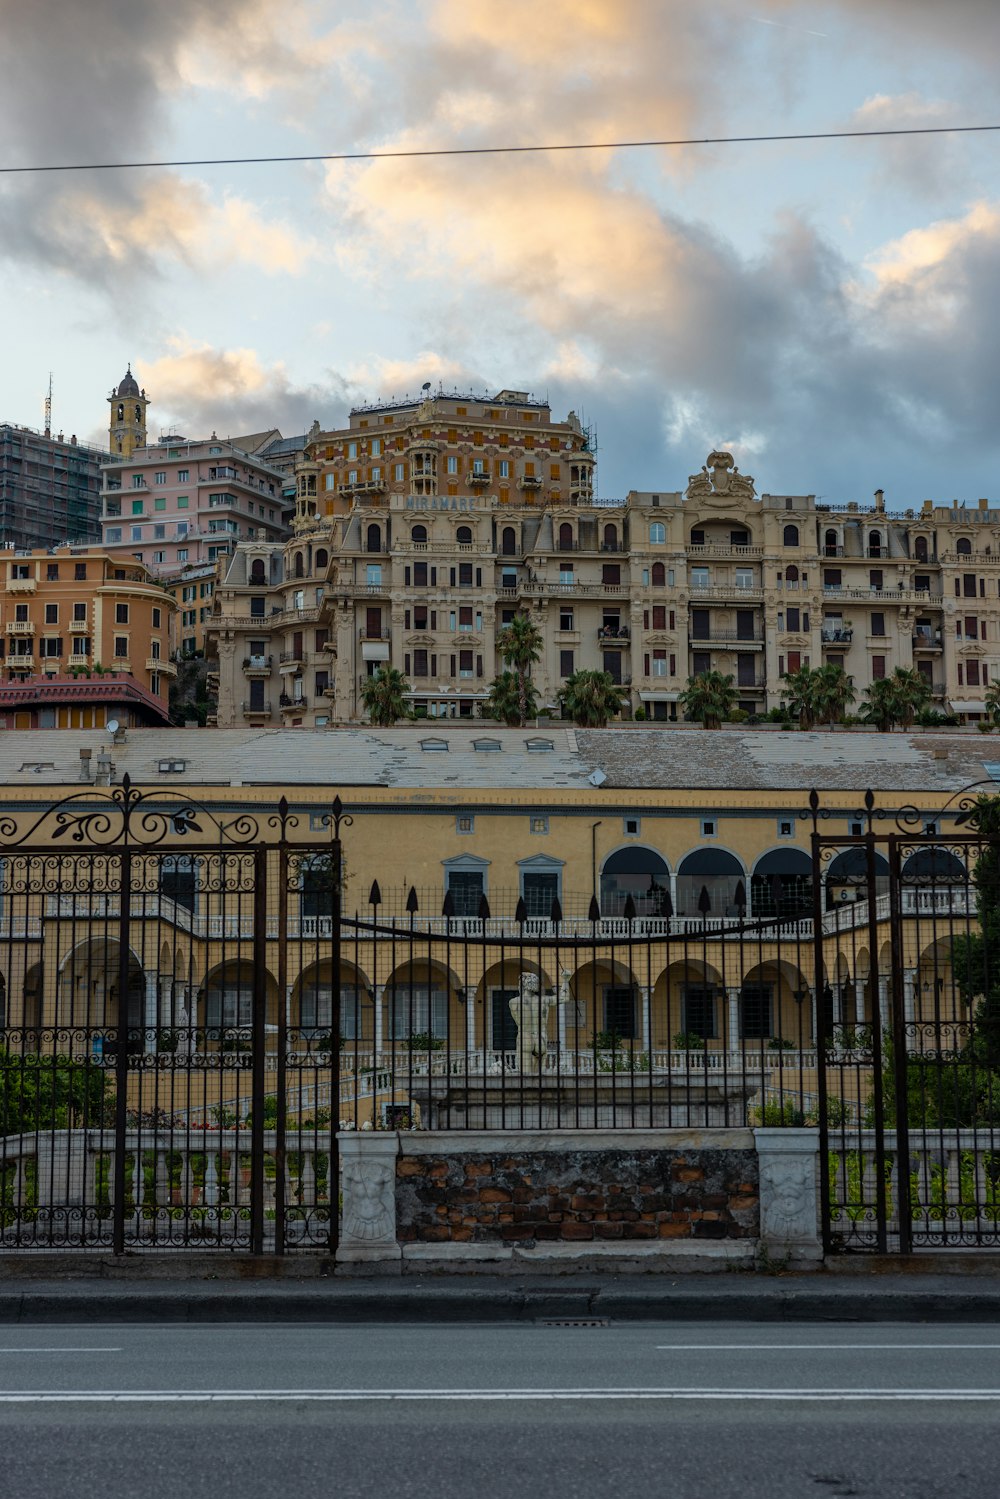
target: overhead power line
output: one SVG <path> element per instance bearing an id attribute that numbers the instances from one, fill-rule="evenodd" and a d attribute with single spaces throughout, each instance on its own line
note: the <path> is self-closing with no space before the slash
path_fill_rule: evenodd
<path id="1" fill-rule="evenodd" d="M 707 146 L 985 133 L 1000 131 L 1000 124 L 936 126 L 710 137 L 490 146 L 318 153 L 312 154 L 190 159 L 40 164 L 17 166 L 0 166 L 0 175 L 90 171 L 111 171 L 193 167 L 295 164 L 426 158 L 464 157 L 655 148 Z"/>

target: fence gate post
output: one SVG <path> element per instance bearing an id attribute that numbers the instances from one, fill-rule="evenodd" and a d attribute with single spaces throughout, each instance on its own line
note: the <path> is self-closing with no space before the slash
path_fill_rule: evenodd
<path id="1" fill-rule="evenodd" d="M 254 851 L 253 920 L 252 1061 L 251 1197 L 251 1254 L 262 1254 L 264 1246 L 265 1151 L 264 1146 L 265 1118 L 265 1066 L 267 993 L 266 989 L 267 883 L 267 847 L 260 844 Z"/>
<path id="2" fill-rule="evenodd" d="M 890 991 L 890 1020 L 893 1054 L 894 1112 L 893 1124 L 896 1136 L 895 1167 L 896 1211 L 899 1233 L 899 1252 L 905 1254 L 912 1252 L 912 1206 L 910 1198 L 909 1099 L 908 1046 L 903 974 L 905 963 L 900 849 L 897 836 L 889 838 L 890 932 L 891 960 Z"/>
<path id="3" fill-rule="evenodd" d="M 129 1040 L 129 1023 L 128 1004 L 130 980 L 132 850 L 125 846 L 118 855 L 119 869 L 118 975 L 118 1018 L 115 1063 L 115 1145 L 113 1165 L 112 1246 L 114 1255 L 123 1255 L 125 1248 L 126 1131 L 127 1127 Z M 132 1169 L 142 1172 L 141 1154 L 138 1165 Z M 111 860 L 115 857 L 109 853 L 107 857 Z"/>

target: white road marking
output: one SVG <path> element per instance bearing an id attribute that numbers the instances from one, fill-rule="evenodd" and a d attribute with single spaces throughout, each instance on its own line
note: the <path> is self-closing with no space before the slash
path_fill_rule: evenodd
<path id="1" fill-rule="evenodd" d="M 928 1351 L 951 1350 L 985 1350 L 1000 1351 L 1000 1344 L 916 1343 L 827 1343 L 821 1344 L 789 1343 L 785 1344 L 752 1344 L 655 1345 L 656 1351 L 734 1351 L 747 1352 L 770 1351 L 850 1351 L 915 1350 Z"/>
<path id="2" fill-rule="evenodd" d="M 124 1350 L 119 1347 L 66 1347 L 62 1348 L 32 1347 L 22 1348 L 0 1348 L 0 1355 L 11 1354 L 76 1354 L 99 1353 L 118 1353 Z"/>
<path id="3" fill-rule="evenodd" d="M 975 1402 L 1000 1403 L 1000 1389 L 813 1389 L 642 1388 L 446 1390 L 358 1390 L 314 1389 L 288 1390 L 10 1391 L 0 1393 L 0 1404 L 63 1403 L 232 1403 L 297 1402 L 351 1403 L 432 1402 L 596 1401 L 600 1400 L 756 1402 Z"/>

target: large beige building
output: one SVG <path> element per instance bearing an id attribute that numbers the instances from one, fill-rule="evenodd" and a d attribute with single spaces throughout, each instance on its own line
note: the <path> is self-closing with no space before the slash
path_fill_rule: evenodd
<path id="1" fill-rule="evenodd" d="M 629 690 L 630 707 L 658 720 L 676 719 L 687 677 L 714 668 L 733 675 L 744 711 L 760 714 L 780 702 L 784 673 L 827 662 L 845 667 L 860 699 L 871 681 L 912 665 L 929 679 L 934 707 L 972 720 L 985 713 L 985 691 L 1000 671 L 1000 510 L 932 504 L 893 513 L 877 491 L 873 506 L 825 504 L 811 495 L 761 495 L 725 452 L 713 452 L 683 491 L 633 492 L 620 501 L 595 497 L 593 444 L 573 412 L 564 423 L 520 392 L 502 392 L 491 400 L 438 395 L 416 405 L 359 408 L 344 431 L 315 435 L 298 467 L 295 533 L 282 547 L 261 539 L 237 546 L 217 591 L 207 648 L 217 661 L 220 727 L 277 719 L 299 727 L 360 720 L 363 680 L 388 662 L 406 674 L 415 711 L 434 717 L 478 717 L 498 669 L 496 635 L 519 609 L 530 613 L 545 637 L 544 655 L 533 674 L 542 704 L 555 705 L 561 684 L 580 668 L 603 668 Z"/>

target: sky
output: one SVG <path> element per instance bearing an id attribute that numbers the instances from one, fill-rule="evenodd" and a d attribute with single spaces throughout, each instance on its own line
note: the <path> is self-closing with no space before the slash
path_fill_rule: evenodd
<path id="1" fill-rule="evenodd" d="M 1000 134 L 372 161 L 0 175 L 0 419 L 40 427 L 50 371 L 54 428 L 99 443 L 106 432 L 108 392 L 130 364 L 151 398 L 150 431 L 226 436 L 277 425 L 286 434 L 343 424 L 351 404 L 414 394 L 424 382 L 483 394 L 509 386 L 549 398 L 559 418 L 573 408 L 597 432 L 599 492 L 682 488 L 714 446 L 728 447 L 762 492 L 822 495 L 829 502 L 867 501 L 882 487 L 889 509 L 1000 496 L 1000 296 Z M 9 167 L 761 134 L 1000 122 L 1000 7 L 995 0 L 464 0 L 90 0 L 0 0 L 7 66 L 0 96 L 0 165 Z"/>

